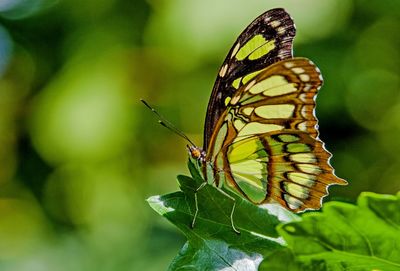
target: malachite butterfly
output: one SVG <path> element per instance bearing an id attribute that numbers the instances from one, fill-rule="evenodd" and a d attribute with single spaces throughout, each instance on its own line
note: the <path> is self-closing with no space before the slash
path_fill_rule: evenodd
<path id="1" fill-rule="evenodd" d="M 275 202 L 294 212 L 321 208 L 322 199 L 328 194 L 327 188 L 331 185 L 347 185 L 346 181 L 334 175 L 334 171 L 329 162 L 331 155 L 324 147 L 324 143 L 318 138 L 318 122 L 314 113 L 316 95 L 322 84 L 323 80 L 319 70 L 311 61 L 305 58 L 292 57 L 292 42 L 296 32 L 293 21 L 288 13 L 283 9 L 277 8 L 268 11 L 256 18 L 240 35 L 229 52 L 219 71 L 208 106 L 205 124 L 203 148 L 189 146 L 190 159 L 198 168 L 206 183 L 215 185 L 218 189 L 222 187 L 238 194 L 255 204 Z"/>

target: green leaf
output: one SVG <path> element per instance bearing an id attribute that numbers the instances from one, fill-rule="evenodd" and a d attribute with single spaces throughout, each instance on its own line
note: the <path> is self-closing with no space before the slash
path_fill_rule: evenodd
<path id="1" fill-rule="evenodd" d="M 396 196 L 375 194 L 368 192 L 360 194 L 356 205 L 338 202 L 329 202 L 324 205 L 322 213 L 308 213 L 303 215 L 301 221 L 288 223 L 280 226 L 278 230 L 284 238 L 289 248 L 269 255 L 260 266 L 260 270 L 344 270 L 355 271 L 362 270 L 389 271 L 400 270 L 400 193 Z M 286 268 L 289 261 L 292 268 Z"/>
<path id="2" fill-rule="evenodd" d="M 191 224 L 195 210 L 194 199 L 194 192 L 203 181 L 193 166 L 189 163 L 189 168 L 192 174 L 193 178 L 185 176 L 178 176 L 179 185 L 182 191 L 160 196 L 154 196 L 148 199 L 150 206 L 174 224 L 184 233 L 188 240 L 170 266 L 169 270 L 257 270 L 264 256 L 276 250 L 283 248 L 284 243 L 276 230 L 276 226 L 282 222 L 292 221 L 298 217 L 276 205 L 269 205 L 265 207 L 256 206 L 232 194 L 236 201 L 236 208 L 233 219 L 236 227 L 240 230 L 240 234 L 235 233 L 231 226 L 230 217 L 233 201 L 224 195 L 213 186 L 207 185 L 198 192 L 199 211 L 195 227 L 191 229 Z"/>

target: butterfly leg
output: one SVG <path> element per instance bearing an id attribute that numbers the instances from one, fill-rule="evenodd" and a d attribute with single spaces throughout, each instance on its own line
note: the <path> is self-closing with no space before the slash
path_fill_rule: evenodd
<path id="1" fill-rule="evenodd" d="M 233 201 L 233 206 L 230 215 L 230 220 L 232 229 L 238 234 L 240 234 L 240 231 L 236 229 L 236 228 L 233 221 L 233 215 L 235 211 L 236 205 L 236 201 L 235 199 L 220 188 L 219 187 L 215 187 L 219 192 Z M 195 190 L 194 194 L 195 204 L 195 212 L 191 225 L 192 228 L 194 228 L 198 213 L 199 209 L 198 204 L 198 198 L 197 193 L 203 188 L 204 188 L 207 183 L 208 182 L 204 182 Z"/>
<path id="2" fill-rule="evenodd" d="M 230 215 L 231 226 L 234 231 L 238 234 L 240 234 L 240 231 L 236 229 L 233 219 L 233 215 L 235 211 L 236 206 L 236 202 L 235 198 L 234 198 L 221 189 L 222 188 L 217 187 L 216 188 L 219 192 L 233 201 L 233 206 Z"/>
<path id="3" fill-rule="evenodd" d="M 196 219 L 198 214 L 199 209 L 198 206 L 198 198 L 197 193 L 203 188 L 204 188 L 207 183 L 208 182 L 204 182 L 195 190 L 194 194 L 195 204 L 195 212 L 191 225 L 192 228 L 194 228 Z"/>

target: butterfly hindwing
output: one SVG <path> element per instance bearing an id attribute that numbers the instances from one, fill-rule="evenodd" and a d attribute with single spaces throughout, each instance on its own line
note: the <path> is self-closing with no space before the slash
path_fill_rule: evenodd
<path id="1" fill-rule="evenodd" d="M 279 8 L 270 10 L 261 15 L 252 22 L 240 35 L 229 52 L 219 71 L 211 96 L 208 106 L 205 124 L 204 137 L 204 143 L 203 147 L 207 149 L 213 132 L 218 120 L 226 107 L 226 99 L 230 97 L 247 81 L 261 71 L 271 64 L 281 60 L 292 57 L 292 42 L 295 35 L 295 27 L 290 15 L 284 10 Z"/>
<path id="2" fill-rule="evenodd" d="M 322 198 L 327 195 L 326 188 L 332 184 L 344 184 L 344 181 L 333 175 L 333 170 L 329 164 L 330 153 L 325 150 L 321 141 L 312 137 L 306 132 L 295 130 L 286 130 L 277 132 L 267 133 L 249 137 L 231 144 L 226 149 L 226 153 L 222 154 L 225 159 L 225 164 L 229 165 L 226 169 L 227 185 L 255 204 L 260 204 L 266 202 L 277 202 L 291 210 L 297 212 L 307 209 L 318 209 L 321 205 Z"/>
<path id="3" fill-rule="evenodd" d="M 327 194 L 327 186 L 334 184 L 345 184 L 345 181 L 335 176 L 329 162 L 331 154 L 325 150 L 322 142 L 318 139 L 317 120 L 314 114 L 315 103 L 314 99 L 322 83 L 322 78 L 317 67 L 310 60 L 303 58 L 294 58 L 277 62 L 247 81 L 227 102 L 227 108 L 222 114 L 216 126 L 216 131 L 212 136 L 207 154 L 207 160 L 212 161 L 214 168 L 224 169 L 226 185 L 256 204 L 271 201 L 276 201 L 295 212 L 310 208 L 319 208 L 323 197 Z"/>

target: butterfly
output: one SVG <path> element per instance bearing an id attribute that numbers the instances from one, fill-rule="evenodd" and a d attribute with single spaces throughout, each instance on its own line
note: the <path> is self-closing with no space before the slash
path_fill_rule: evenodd
<path id="1" fill-rule="evenodd" d="M 208 105 L 205 123 L 203 148 L 188 144 L 190 162 L 194 163 L 205 181 L 195 192 L 196 210 L 192 225 L 193 227 L 198 213 L 197 200 L 197 192 L 208 183 L 213 185 L 223 192 L 222 187 L 235 193 L 257 205 L 272 202 L 276 202 L 295 213 L 311 209 L 319 209 L 330 185 L 347 185 L 346 181 L 336 176 L 329 162 L 331 156 L 318 136 L 318 121 L 315 115 L 315 98 L 323 82 L 319 69 L 307 58 L 292 57 L 292 43 L 296 32 L 293 20 L 284 9 L 278 8 L 268 11 L 256 18 L 239 36 L 221 66 Z M 236 231 L 232 218 L 235 206 L 234 204 L 231 215 L 232 228 Z"/>

